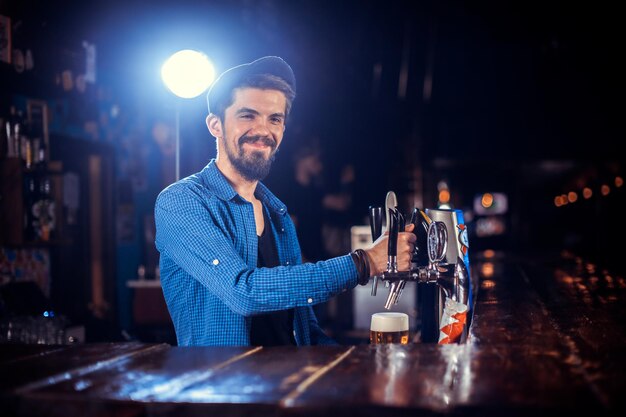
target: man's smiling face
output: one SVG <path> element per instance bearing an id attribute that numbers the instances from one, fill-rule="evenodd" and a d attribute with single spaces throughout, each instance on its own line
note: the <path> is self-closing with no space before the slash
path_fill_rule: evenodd
<path id="1" fill-rule="evenodd" d="M 225 111 L 223 123 L 223 140 L 224 150 L 228 159 L 244 178 L 251 181 L 263 179 L 269 172 L 276 153 L 283 137 L 285 126 L 286 98 L 284 94 L 278 90 L 251 88 L 241 88 L 235 90 L 233 103 Z"/>

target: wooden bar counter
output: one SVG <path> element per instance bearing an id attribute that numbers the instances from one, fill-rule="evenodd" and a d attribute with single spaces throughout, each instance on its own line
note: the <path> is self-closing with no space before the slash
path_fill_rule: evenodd
<path id="1" fill-rule="evenodd" d="M 0 416 L 293 416 L 424 416 L 443 415 L 504 416 L 577 415 L 583 412 L 593 415 L 625 415 L 626 339 L 625 312 L 626 280 L 573 258 L 562 258 L 552 264 L 496 254 L 492 258 L 476 257 L 471 266 L 476 279 L 475 310 L 467 345 L 369 345 L 292 348 L 214 347 L 183 348 L 160 344 L 119 343 L 66 346 L 0 345 Z"/>

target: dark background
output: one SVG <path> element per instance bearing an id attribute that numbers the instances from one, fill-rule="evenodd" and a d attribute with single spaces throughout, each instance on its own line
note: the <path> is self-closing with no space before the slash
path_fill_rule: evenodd
<path id="1" fill-rule="evenodd" d="M 288 194 L 292 155 L 315 138 L 320 141 L 329 191 L 336 187 L 341 168 L 352 163 L 356 171 L 353 200 L 345 227 L 367 223 L 367 206 L 383 204 L 386 191 L 394 190 L 405 213 L 414 206 L 436 208 L 438 183 L 445 181 L 450 189 L 452 206 L 465 211 L 473 254 L 486 248 L 550 256 L 568 250 L 623 273 L 622 213 L 624 190 L 615 186 L 615 177 L 624 177 L 624 133 L 623 117 L 624 75 L 623 52 L 624 26 L 615 5 L 606 2 L 582 3 L 563 1 L 316 1 L 312 0 L 154 1 L 0 1 L 0 13 L 25 21 L 38 68 L 45 68 L 33 76 L 15 76 L 3 67 L 2 89 L 36 97 L 53 83 L 36 77 L 53 73 L 74 57 L 58 51 L 80 51 L 83 39 L 96 45 L 98 85 L 105 85 L 124 120 L 136 121 L 135 155 L 122 146 L 122 135 L 108 138 L 115 144 L 117 164 L 142 160 L 143 189 L 118 173 L 114 199 L 118 215 L 125 204 L 133 210 L 130 228 L 138 233 L 126 243 L 117 228 L 116 278 L 121 316 L 130 316 L 126 280 L 134 278 L 138 263 L 156 262 L 148 225 L 155 195 L 173 179 L 159 168 L 170 163 L 155 148 L 145 120 L 161 117 L 173 124 L 175 108 L 181 109 L 181 176 L 199 171 L 215 153 L 215 144 L 205 127 L 206 105 L 204 97 L 178 102 L 160 81 L 160 67 L 169 56 L 180 49 L 197 49 L 210 56 L 218 72 L 265 55 L 279 55 L 292 65 L 297 78 L 298 93 L 276 165 L 266 181 L 279 197 Z M 503 235 L 488 237 L 475 236 L 473 199 L 484 192 L 503 192 L 509 197 L 509 209 L 504 218 L 507 228 Z M 554 197 L 576 191 L 579 201 L 556 208 Z M 579 196 L 583 186 L 592 188 L 594 195 L 586 201 Z M 600 185 L 610 185 L 610 195 L 601 196 Z"/>
<path id="2" fill-rule="evenodd" d="M 503 191 L 509 194 L 516 219 L 513 230 L 526 237 L 533 221 L 550 223 L 555 213 L 553 197 L 578 187 L 585 181 L 609 182 L 623 170 L 623 155 L 617 150 L 625 135 L 621 121 L 624 65 L 620 63 L 624 28 L 613 5 L 557 1 L 537 2 L 369 1 L 207 1 L 9 2 L 4 7 L 40 20 L 48 41 L 86 39 L 97 44 L 98 77 L 114 86 L 118 95 L 143 112 L 173 112 L 174 100 L 159 79 L 159 67 L 172 52 L 187 48 L 202 50 L 213 60 L 218 72 L 264 55 L 282 55 L 293 67 L 298 79 L 298 92 L 282 153 L 268 182 L 280 191 L 282 178 L 289 173 L 290 155 L 313 135 L 320 139 L 328 173 L 333 179 L 344 164 L 351 163 L 356 166 L 355 223 L 361 223 L 369 204 L 381 204 L 387 191 L 394 189 L 409 210 L 412 200 L 430 208 L 436 204 L 435 182 L 444 179 L 451 188 L 453 202 L 458 208 L 469 207 L 475 192 Z M 205 108 L 203 96 L 181 103 L 182 176 L 199 170 L 214 153 L 214 143 L 204 126 Z M 576 212 L 569 221 L 584 222 L 599 214 L 593 211 Z M 532 211 L 532 221 L 522 213 Z M 555 216 L 563 219 L 564 209 Z"/>

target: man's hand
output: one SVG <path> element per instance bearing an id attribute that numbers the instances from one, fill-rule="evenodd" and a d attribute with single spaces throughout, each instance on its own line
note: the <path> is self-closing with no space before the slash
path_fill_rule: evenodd
<path id="1" fill-rule="evenodd" d="M 377 239 L 369 248 L 365 249 L 370 265 L 370 276 L 379 275 L 387 270 L 388 254 L 388 231 Z M 397 252 L 397 262 L 399 271 L 408 271 L 410 268 L 412 254 L 414 250 L 416 237 L 413 232 L 414 226 L 412 223 L 405 226 L 405 232 L 398 233 Z"/>

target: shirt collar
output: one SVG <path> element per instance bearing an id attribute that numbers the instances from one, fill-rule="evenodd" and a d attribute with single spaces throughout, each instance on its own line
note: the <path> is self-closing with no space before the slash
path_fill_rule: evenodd
<path id="1" fill-rule="evenodd" d="M 211 159 L 199 174 L 200 177 L 205 186 L 209 187 L 217 197 L 223 200 L 230 201 L 238 195 L 234 189 L 223 174 L 218 168 L 215 159 Z"/>
<path id="2" fill-rule="evenodd" d="M 204 169 L 200 172 L 200 176 L 205 184 L 210 186 L 217 197 L 225 201 L 229 201 L 237 197 L 243 200 L 236 192 L 225 176 L 218 168 L 215 159 L 211 159 Z M 285 215 L 287 211 L 285 206 L 262 182 L 258 182 L 255 192 L 255 195 L 270 211 Z"/>
<path id="3" fill-rule="evenodd" d="M 284 216 L 287 212 L 286 206 L 260 181 L 257 186 L 255 191 L 255 195 L 271 212 L 275 212 Z"/>

